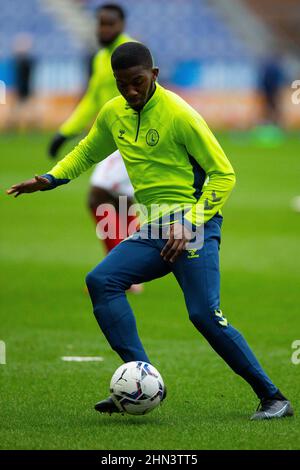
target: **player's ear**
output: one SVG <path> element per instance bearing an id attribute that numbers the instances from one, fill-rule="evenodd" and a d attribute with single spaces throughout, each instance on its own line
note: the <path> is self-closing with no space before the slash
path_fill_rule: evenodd
<path id="1" fill-rule="evenodd" d="M 152 69 L 152 76 L 154 81 L 156 80 L 159 74 L 159 68 L 156 67 Z"/>

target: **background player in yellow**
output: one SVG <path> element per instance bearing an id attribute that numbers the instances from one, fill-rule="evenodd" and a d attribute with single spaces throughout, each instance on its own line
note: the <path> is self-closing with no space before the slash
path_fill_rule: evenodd
<path id="1" fill-rule="evenodd" d="M 119 94 L 111 67 L 111 56 L 116 47 L 132 39 L 124 33 L 125 23 L 125 12 L 120 6 L 107 3 L 98 8 L 96 12 L 97 30 L 96 28 L 97 39 L 101 48 L 93 59 L 92 74 L 86 92 L 71 115 L 61 126 L 59 130 L 50 143 L 49 152 L 50 156 L 56 157 L 60 149 L 66 141 L 82 133 L 90 126 L 105 103 Z M 118 199 L 119 195 L 127 196 L 129 206 L 133 201 L 133 189 L 120 153 L 116 151 L 102 162 L 96 166 L 91 178 L 91 184 L 88 197 L 88 205 L 97 224 L 102 220 L 102 216 L 97 214 L 97 209 L 100 204 L 111 204 L 115 207 L 115 211 L 111 211 L 107 216 L 116 227 L 116 237 L 107 237 L 103 239 L 107 253 L 123 239 L 119 232 Z M 132 286 L 132 291 L 137 292 L 141 290 L 141 286 Z M 133 219 L 128 215 L 127 228 Z"/>

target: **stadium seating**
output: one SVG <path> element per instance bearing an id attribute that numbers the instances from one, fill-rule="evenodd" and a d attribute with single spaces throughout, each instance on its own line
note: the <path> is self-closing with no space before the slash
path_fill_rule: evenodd
<path id="1" fill-rule="evenodd" d="M 14 39 L 18 33 L 26 32 L 31 34 L 33 39 L 33 48 L 32 52 L 35 57 L 44 59 L 57 58 L 73 57 L 77 56 L 82 50 L 80 43 L 66 32 L 55 18 L 43 10 L 42 3 L 38 0 L 3 0 L 1 3 L 0 26 L 0 58 L 6 58 L 11 56 L 14 45 Z"/>
<path id="2" fill-rule="evenodd" d="M 159 0 L 138 0 L 118 0 L 119 4 L 123 5 L 128 15 L 128 28 L 130 33 L 150 46 L 158 63 L 163 61 L 164 67 L 170 72 L 177 63 L 182 61 L 203 60 L 216 60 L 245 59 L 251 55 L 246 44 L 239 40 L 220 15 L 218 11 L 211 7 L 207 0 L 173 0 L 169 2 L 163 2 Z M 98 0 L 85 0 L 83 4 L 92 11 L 102 2 Z"/>
<path id="3" fill-rule="evenodd" d="M 282 39 L 284 40 L 286 44 L 294 49 L 298 48 L 298 53 L 300 48 L 300 30 L 299 26 L 300 22 L 300 7 L 299 0 L 263 0 L 265 1 L 257 0 L 247 0 L 247 4 L 259 17 L 262 20 Z"/>
<path id="4" fill-rule="evenodd" d="M 224 21 L 215 10 L 211 8 L 206 0 L 196 0 L 164 2 L 163 9 L 161 0 L 152 0 L 149 8 L 149 0 L 118 0 L 128 13 L 128 29 L 131 34 L 147 43 L 151 47 L 158 62 L 164 61 L 164 69 L 171 73 L 172 69 L 178 61 L 229 59 L 238 59 L 247 57 L 249 53 L 246 45 L 237 39 L 233 31 L 227 27 Z M 32 34 L 34 41 L 33 53 L 39 58 L 62 58 L 75 56 L 83 52 L 78 38 L 72 36 L 64 30 L 60 22 L 41 8 L 42 0 L 4 0 L 1 4 L 0 27 L 0 56 L 4 57 L 11 55 L 14 36 L 19 32 L 26 31 Z M 96 6 L 100 4 L 99 0 L 86 0 L 79 5 L 89 10 L 92 15 Z"/>

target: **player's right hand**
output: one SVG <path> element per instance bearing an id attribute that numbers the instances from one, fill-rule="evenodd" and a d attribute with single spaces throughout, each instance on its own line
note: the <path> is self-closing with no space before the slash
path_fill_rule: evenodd
<path id="1" fill-rule="evenodd" d="M 18 197 L 21 194 L 25 193 L 29 193 L 39 191 L 45 189 L 51 184 L 48 179 L 42 176 L 36 175 L 35 177 L 31 179 L 18 184 L 14 185 L 5 192 L 9 195 L 14 194 L 14 197 Z"/>
<path id="2" fill-rule="evenodd" d="M 57 133 L 52 139 L 50 143 L 50 145 L 48 151 L 50 157 L 55 158 L 57 155 L 59 150 L 68 138 L 60 133 Z"/>
<path id="3" fill-rule="evenodd" d="M 191 232 L 179 222 L 176 222 L 172 225 L 170 225 L 169 232 L 169 239 L 162 250 L 161 255 L 165 261 L 169 262 L 174 263 L 175 261 L 181 254 L 185 248 L 187 243 L 193 238 Z"/>

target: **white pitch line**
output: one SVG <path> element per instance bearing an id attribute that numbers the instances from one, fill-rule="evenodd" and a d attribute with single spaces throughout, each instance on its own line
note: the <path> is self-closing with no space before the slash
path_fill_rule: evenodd
<path id="1" fill-rule="evenodd" d="M 88 356 L 65 356 L 61 357 L 62 360 L 68 362 L 100 362 L 104 361 L 104 358 L 99 356 L 90 357 Z"/>

